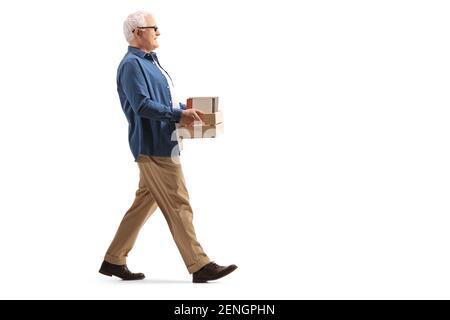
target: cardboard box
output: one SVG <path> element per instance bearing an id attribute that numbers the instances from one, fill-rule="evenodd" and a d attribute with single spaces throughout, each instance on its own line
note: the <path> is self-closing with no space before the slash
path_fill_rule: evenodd
<path id="1" fill-rule="evenodd" d="M 219 123 L 214 125 L 202 125 L 186 126 L 181 126 L 177 125 L 178 136 L 183 139 L 202 138 L 214 138 L 219 135 L 223 134 L 224 128 L 224 123 Z"/>
<path id="2" fill-rule="evenodd" d="M 215 125 L 223 122 L 223 114 L 220 110 L 219 112 L 211 113 L 205 113 L 203 117 L 204 118 L 203 121 L 205 125 Z"/>
<path id="3" fill-rule="evenodd" d="M 198 109 L 206 113 L 214 113 L 219 111 L 218 105 L 219 99 L 218 97 L 188 97 L 186 105 L 188 110 L 189 109 Z"/>

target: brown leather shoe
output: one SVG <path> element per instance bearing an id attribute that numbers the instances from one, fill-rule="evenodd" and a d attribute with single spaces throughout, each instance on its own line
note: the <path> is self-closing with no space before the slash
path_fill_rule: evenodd
<path id="1" fill-rule="evenodd" d="M 210 262 L 201 269 L 193 274 L 193 283 L 204 283 L 208 281 L 215 280 L 219 279 L 229 274 L 238 268 L 236 265 L 222 266 L 218 265 L 214 262 Z"/>
<path id="2" fill-rule="evenodd" d="M 118 265 L 112 264 L 104 260 L 99 271 L 102 274 L 109 276 L 113 276 L 113 275 L 124 280 L 141 280 L 145 278 L 145 275 L 142 273 L 133 273 L 128 269 L 126 264 L 124 265 Z"/>

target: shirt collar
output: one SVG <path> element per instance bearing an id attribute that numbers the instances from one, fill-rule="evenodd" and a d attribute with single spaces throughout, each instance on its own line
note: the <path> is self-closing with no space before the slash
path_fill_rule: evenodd
<path id="1" fill-rule="evenodd" d="M 128 52 L 132 53 L 142 58 L 153 60 L 157 61 L 157 56 L 155 52 L 146 53 L 138 48 L 130 46 L 128 48 Z"/>

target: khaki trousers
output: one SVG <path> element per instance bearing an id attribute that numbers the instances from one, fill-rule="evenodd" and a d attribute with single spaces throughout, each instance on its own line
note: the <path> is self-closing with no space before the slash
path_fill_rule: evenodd
<path id="1" fill-rule="evenodd" d="M 189 197 L 179 159 L 174 162 L 170 157 L 161 157 L 139 156 L 137 162 L 140 172 L 140 178 L 139 185 L 134 202 L 125 215 L 105 256 L 105 260 L 110 263 L 119 265 L 126 264 L 126 257 L 134 245 L 140 230 L 152 213 L 159 207 L 168 223 L 169 228 L 189 273 L 194 273 L 210 262 L 196 238 L 193 222 L 193 213 L 189 201 Z"/>

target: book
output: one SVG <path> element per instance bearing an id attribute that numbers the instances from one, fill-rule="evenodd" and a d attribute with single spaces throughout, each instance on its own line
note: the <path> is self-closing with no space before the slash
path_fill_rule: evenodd
<path id="1" fill-rule="evenodd" d="M 224 124 L 222 123 L 212 125 L 203 125 L 185 126 L 181 126 L 177 125 L 178 136 L 183 139 L 202 138 L 214 138 L 224 133 Z"/>
<path id="2" fill-rule="evenodd" d="M 218 102 L 219 104 L 219 98 L 217 97 L 188 97 L 186 105 L 188 110 L 189 109 L 198 109 L 206 113 L 214 113 L 219 111 Z"/>
<path id="3" fill-rule="evenodd" d="M 210 113 L 206 113 L 203 115 L 203 119 L 204 125 L 215 125 L 223 122 L 223 115 L 222 111 L 217 111 L 219 112 Z"/>

